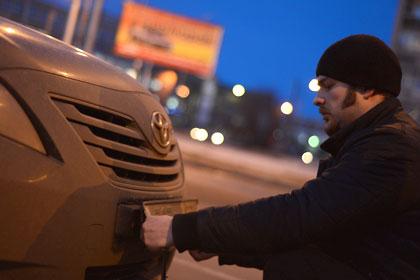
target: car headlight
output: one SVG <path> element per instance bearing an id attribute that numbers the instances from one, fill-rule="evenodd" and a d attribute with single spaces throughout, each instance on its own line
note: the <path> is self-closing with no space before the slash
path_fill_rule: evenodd
<path id="1" fill-rule="evenodd" d="M 32 148 L 42 153 L 47 154 L 38 134 L 27 115 L 9 91 L 4 86 L 0 84 L 0 134 L 8 138 L 27 146 Z"/>

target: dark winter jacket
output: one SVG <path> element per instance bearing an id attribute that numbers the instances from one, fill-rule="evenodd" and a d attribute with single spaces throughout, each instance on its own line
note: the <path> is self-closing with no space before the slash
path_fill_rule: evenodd
<path id="1" fill-rule="evenodd" d="M 322 148 L 331 154 L 331 158 L 320 162 L 317 178 L 309 181 L 300 189 L 287 194 L 274 196 L 235 206 L 207 209 L 194 213 L 174 216 L 172 233 L 177 250 L 197 249 L 220 254 L 248 256 L 257 267 L 262 258 L 256 256 L 277 254 L 289 250 L 299 249 L 310 244 L 315 244 L 329 255 L 347 264 L 368 278 L 379 279 L 420 279 L 420 128 L 403 110 L 399 101 L 394 98 L 389 98 L 369 111 L 351 124 L 339 131 L 322 144 Z M 252 263 L 238 259 L 237 264 L 252 266 Z"/>

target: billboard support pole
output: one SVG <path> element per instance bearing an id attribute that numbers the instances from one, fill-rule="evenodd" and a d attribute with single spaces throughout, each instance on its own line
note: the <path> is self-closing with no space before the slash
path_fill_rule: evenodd
<path id="1" fill-rule="evenodd" d="M 212 76 L 203 80 L 202 84 L 201 93 L 199 101 L 199 105 L 197 117 L 197 122 L 200 127 L 205 127 L 209 124 L 211 119 L 211 115 L 214 105 L 217 92 L 217 87 L 215 79 Z"/>
<path id="2" fill-rule="evenodd" d="M 81 4 L 81 0 L 72 0 L 71 8 L 70 9 L 67 20 L 65 30 L 63 37 L 63 41 L 66 43 L 71 44 L 72 42 L 73 37 L 75 28 L 77 21 L 78 15 L 80 8 Z"/>
<path id="3" fill-rule="evenodd" d="M 148 91 L 149 89 L 152 75 L 153 67 L 154 69 L 154 64 L 150 62 L 146 63 L 143 63 L 143 65 L 141 69 L 141 83 Z"/>
<path id="4" fill-rule="evenodd" d="M 84 50 L 88 52 L 92 52 L 93 50 L 96 39 L 97 32 L 101 16 L 101 12 L 104 0 L 95 0 L 95 2 L 91 20 L 90 20 L 86 39 L 84 47 Z"/>

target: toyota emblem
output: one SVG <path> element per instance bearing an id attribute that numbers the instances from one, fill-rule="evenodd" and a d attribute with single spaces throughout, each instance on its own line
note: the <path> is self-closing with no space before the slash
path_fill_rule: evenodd
<path id="1" fill-rule="evenodd" d="M 154 112 L 152 115 L 151 125 L 154 137 L 157 142 L 160 146 L 164 148 L 168 147 L 170 143 L 171 137 L 172 128 L 170 123 L 169 122 L 162 113 L 158 112 Z"/>

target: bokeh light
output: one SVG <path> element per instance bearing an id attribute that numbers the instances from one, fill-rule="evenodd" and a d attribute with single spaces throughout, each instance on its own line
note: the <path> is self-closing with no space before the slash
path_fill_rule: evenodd
<path id="1" fill-rule="evenodd" d="M 202 142 L 204 141 L 208 138 L 208 134 L 207 130 L 203 129 L 199 129 L 197 133 L 197 139 L 195 139 Z"/>
<path id="2" fill-rule="evenodd" d="M 195 128 L 197 127 L 193 128 L 190 130 L 190 137 L 195 140 L 197 139 L 197 135 L 199 130 L 199 128 Z"/>
<path id="3" fill-rule="evenodd" d="M 171 94 L 174 89 L 176 84 L 177 84 L 178 76 L 176 72 L 172 70 L 163 70 L 156 75 L 155 79 L 156 79 L 160 82 L 161 86 L 160 90 L 157 92 L 158 96 L 164 100 Z"/>
<path id="4" fill-rule="evenodd" d="M 318 136 L 317 135 L 313 135 L 308 138 L 308 142 L 309 146 L 313 148 L 317 148 L 319 146 L 320 142 L 320 140 Z"/>
<path id="5" fill-rule="evenodd" d="M 302 156 L 301 158 L 304 163 L 306 164 L 310 164 L 313 160 L 313 154 L 310 152 L 305 152 Z"/>
<path id="6" fill-rule="evenodd" d="M 175 97 L 172 96 L 171 98 L 170 96 L 166 102 L 166 104 L 167 108 L 171 110 L 175 110 L 179 105 L 179 100 Z"/>
<path id="7" fill-rule="evenodd" d="M 208 138 L 208 134 L 207 130 L 200 128 L 192 128 L 190 132 L 190 137 L 195 140 L 200 141 L 204 141 Z"/>
<path id="8" fill-rule="evenodd" d="M 289 102 L 285 102 L 281 105 L 281 109 L 280 107 L 282 113 L 286 115 L 290 115 L 293 111 L 293 105 Z"/>
<path id="9" fill-rule="evenodd" d="M 235 96 L 240 97 L 244 95 L 245 93 L 245 89 L 243 85 L 237 84 L 232 88 L 232 92 Z"/>
<path id="10" fill-rule="evenodd" d="M 162 88 L 162 83 L 157 79 L 152 79 L 152 81 L 150 83 L 150 89 L 153 91 L 160 91 Z"/>
<path id="11" fill-rule="evenodd" d="M 176 88 L 176 94 L 181 98 L 187 98 L 189 96 L 190 92 L 190 90 L 188 86 L 184 85 L 178 85 Z"/>
<path id="12" fill-rule="evenodd" d="M 318 92 L 320 89 L 320 87 L 318 83 L 318 80 L 314 78 L 314 79 L 311 80 L 308 85 L 309 89 L 314 92 Z"/>
<path id="13" fill-rule="evenodd" d="M 224 142 L 224 138 L 223 134 L 219 132 L 216 132 L 212 134 L 211 138 L 211 142 L 216 145 L 220 145 Z"/>

